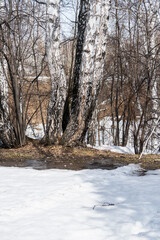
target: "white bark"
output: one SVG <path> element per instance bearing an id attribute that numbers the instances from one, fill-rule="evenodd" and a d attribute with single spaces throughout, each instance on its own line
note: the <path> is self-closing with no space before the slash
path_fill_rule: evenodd
<path id="1" fill-rule="evenodd" d="M 7 105 L 8 99 L 8 83 L 6 77 L 6 71 L 5 71 L 7 68 L 7 64 L 6 64 L 4 60 L 4 62 L 0 61 L 0 89 L 1 99 L 1 103 L 3 107 L 4 110 L 5 108 L 5 112 L 8 113 L 8 103 Z"/>
<path id="2" fill-rule="evenodd" d="M 0 60 L 0 139 L 5 145 L 6 146 L 10 147 L 11 142 L 10 135 L 10 128 L 9 115 L 8 98 L 8 84 L 6 76 L 7 65 L 4 59 L 3 59 L 4 61 L 2 63 L 2 57 Z"/>
<path id="3" fill-rule="evenodd" d="M 86 35 L 82 58 L 82 62 L 80 72 L 80 88 L 79 101 L 81 102 L 79 118 L 80 121 L 85 122 L 85 118 L 89 105 L 91 105 L 93 100 L 97 95 L 99 89 L 103 80 L 104 63 L 105 57 L 106 48 L 107 34 L 107 22 L 109 6 L 108 1 L 104 0 L 98 1 L 94 0 L 90 2 L 90 13 L 89 20 L 87 24 Z"/>
<path id="4" fill-rule="evenodd" d="M 4 72 L 4 67 L 2 61 L 0 61 L 0 107 L 1 105 L 0 112 L 0 126 L 3 126 L 6 120 L 7 119 L 5 119 L 8 114 L 7 115 L 8 111 L 8 107 L 7 103 L 8 99 L 7 100 L 8 92 L 8 86 Z"/>
<path id="5" fill-rule="evenodd" d="M 151 18 L 152 16 L 151 25 L 151 30 L 153 33 L 152 37 L 151 38 L 151 44 L 152 54 L 152 58 L 155 59 L 156 57 L 156 32 L 154 30 L 159 21 L 159 25 L 160 23 L 160 14 L 159 12 L 160 8 L 160 4 L 159 0 L 156 0 L 155 6 L 152 6 L 151 4 L 152 9 L 151 10 Z M 152 88 L 152 94 L 153 114 L 154 114 L 156 119 L 158 117 L 157 113 L 158 107 L 158 83 L 154 72 Z"/>
<path id="6" fill-rule="evenodd" d="M 3 63 L 2 61 L 3 57 L 1 55 L 0 57 L 0 129 L 1 131 L 3 127 L 4 129 L 5 117 L 5 105 L 6 103 L 5 94 L 9 92 L 8 91 L 6 83 L 6 79 L 4 73 Z M 4 1 L 2 0 L 0 3 L 0 14 L 3 15 Z"/>
<path id="7" fill-rule="evenodd" d="M 52 91 L 50 100 L 48 108 L 47 124 L 47 128 L 46 135 L 47 141 L 56 142 L 60 137 L 62 134 L 62 122 L 64 106 L 66 98 L 66 78 L 62 64 L 61 58 L 60 47 L 60 0 L 48 0 L 47 3 L 47 14 L 48 18 L 47 21 L 46 48 L 47 60 L 51 79 L 51 83 Z"/>
<path id="8" fill-rule="evenodd" d="M 84 39 L 81 40 L 82 36 L 78 35 L 77 46 L 77 53 L 81 48 L 81 44 L 83 44 L 81 60 L 78 65 L 78 59 L 76 59 L 75 80 L 74 84 L 78 84 L 78 98 L 75 97 L 73 100 L 73 113 L 69 125 L 68 125 L 64 135 L 64 143 L 67 138 L 67 145 L 75 145 L 80 142 L 82 143 L 84 139 L 88 126 L 88 125 L 93 113 L 98 95 L 100 89 L 102 84 L 103 78 L 105 59 L 107 36 L 107 23 L 109 14 L 110 2 L 109 0 L 95 0 L 85 1 L 81 0 L 81 23 L 79 23 L 79 32 L 85 26 Z M 87 17 L 85 17 L 85 11 L 88 11 Z"/>
<path id="9" fill-rule="evenodd" d="M 151 86 L 152 102 L 152 116 L 153 120 L 152 122 L 152 126 L 155 127 L 156 122 L 158 118 L 158 106 L 159 108 L 158 99 L 158 80 L 156 77 L 156 69 L 154 69 L 154 65 L 157 57 L 156 56 L 156 52 L 157 48 L 155 47 L 156 45 L 156 32 L 155 30 L 158 23 L 160 19 L 159 8 L 160 10 L 160 4 L 159 0 L 156 0 L 154 5 L 152 1 L 149 6 L 149 11 L 150 17 L 149 15 L 150 23 L 150 29 L 149 29 L 151 33 L 150 44 L 150 45 L 152 56 L 151 56 L 153 60 L 151 60 L 150 67 L 151 71 L 153 71 L 152 82 Z M 157 131 L 157 127 L 159 126 L 156 126 L 155 131 L 154 129 L 155 135 L 153 138 L 153 146 L 156 150 L 158 146 Z"/>

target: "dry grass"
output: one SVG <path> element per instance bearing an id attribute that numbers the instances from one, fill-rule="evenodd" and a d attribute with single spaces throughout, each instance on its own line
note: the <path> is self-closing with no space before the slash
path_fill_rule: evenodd
<path id="1" fill-rule="evenodd" d="M 123 154 L 115 153 L 108 151 L 102 151 L 91 148 L 74 148 L 59 146 L 48 146 L 40 145 L 37 140 L 29 140 L 27 145 L 21 148 L 13 149 L 0 149 L 0 162 L 15 161 L 19 161 L 32 160 L 36 159 L 38 160 L 43 159 L 47 161 L 54 162 L 52 163 L 59 162 L 60 169 L 64 163 L 68 164 L 68 168 L 70 164 L 75 164 L 74 169 L 79 169 L 84 168 L 84 164 L 90 161 L 101 161 L 101 159 L 110 159 L 114 161 L 114 163 L 120 163 L 125 165 L 127 164 L 136 163 L 134 164 L 140 163 L 143 168 L 148 169 L 156 169 L 160 168 L 160 155 L 151 155 L 143 156 L 141 160 L 139 160 L 139 156 L 137 155 Z"/>

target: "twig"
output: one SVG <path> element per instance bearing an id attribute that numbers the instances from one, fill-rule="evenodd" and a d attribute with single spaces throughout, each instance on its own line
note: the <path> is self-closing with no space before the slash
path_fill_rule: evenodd
<path id="1" fill-rule="evenodd" d="M 115 204 L 111 203 L 104 203 L 101 205 L 95 205 L 93 206 L 93 210 L 97 207 L 102 207 L 111 206 L 115 206 Z"/>

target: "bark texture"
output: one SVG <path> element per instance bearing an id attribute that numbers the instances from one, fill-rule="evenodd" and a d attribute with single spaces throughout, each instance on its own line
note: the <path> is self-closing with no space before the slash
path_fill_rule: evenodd
<path id="1" fill-rule="evenodd" d="M 7 65 L 1 53 L 0 55 L 0 139 L 3 144 L 7 147 L 9 147 L 12 145 L 10 135 L 9 115 L 8 100 L 8 86 L 7 79 L 5 75 L 5 70 L 7 67 Z M 3 10 L 4 5 L 4 1 L 2 0 L 0 5 L 1 9 L 0 13 L 3 18 L 4 13 Z M 0 50 L 4 49 L 3 48 L 2 42 L 1 44 L 0 45 Z M 2 37 L 0 37 L 0 40 L 3 40 L 2 39 Z"/>
<path id="2" fill-rule="evenodd" d="M 47 12 L 48 20 L 47 18 L 46 45 L 46 52 L 48 65 L 51 78 L 51 96 L 48 108 L 47 125 L 46 129 L 45 142 L 50 143 L 58 143 L 60 138 L 62 134 L 62 122 L 64 107 L 66 96 L 67 91 L 66 86 L 66 79 L 64 71 L 62 64 L 60 50 L 60 0 L 47 0 Z"/>
<path id="3" fill-rule="evenodd" d="M 74 146 L 83 144 L 85 139 L 86 132 L 87 132 L 89 123 L 92 117 L 99 91 L 102 85 L 103 79 L 104 68 L 106 48 L 107 32 L 107 22 L 109 14 L 110 1 L 104 0 L 96 1 L 98 0 L 81 0 L 79 18 L 78 33 L 76 55 L 75 67 L 74 76 L 74 85 L 73 92 L 72 107 L 71 118 L 62 138 L 61 143 L 67 145 Z"/>
<path id="4" fill-rule="evenodd" d="M 158 116 L 158 110 L 159 106 L 158 99 L 159 99 L 158 94 L 158 80 L 159 80 L 156 75 L 156 69 L 154 61 L 157 57 L 156 39 L 156 35 L 154 30 L 158 24 L 160 19 L 159 12 L 158 14 L 158 9 L 160 9 L 160 2 L 157 0 L 153 6 L 151 2 L 151 4 L 149 10 L 150 24 L 149 33 L 152 32 L 151 36 L 150 37 L 150 43 L 149 43 L 151 55 L 151 59 L 155 59 L 150 61 L 149 68 L 152 73 L 151 95 L 152 97 L 152 125 L 153 129 L 155 126 L 155 135 L 153 138 L 153 147 L 157 150 L 159 146 L 157 127 L 156 127 Z"/>
<path id="5" fill-rule="evenodd" d="M 4 68 L 7 67 L 5 63 L 4 65 L 4 60 L 2 63 L 2 57 L 0 60 L 0 138 L 5 147 L 7 147 L 9 148 L 14 146 L 15 138 L 13 131 L 12 132 L 10 122 L 9 115 L 8 96 L 8 83 L 5 74 Z"/>

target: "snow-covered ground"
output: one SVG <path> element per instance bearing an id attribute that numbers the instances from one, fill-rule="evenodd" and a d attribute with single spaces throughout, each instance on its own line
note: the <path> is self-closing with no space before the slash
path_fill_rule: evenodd
<path id="1" fill-rule="evenodd" d="M 135 154 L 134 149 L 135 148 L 127 146 L 125 147 L 119 146 L 115 146 L 111 144 L 112 145 L 108 145 L 94 146 L 88 145 L 88 147 L 90 147 L 100 150 L 104 150 L 118 153 L 127 154 Z"/>
<path id="2" fill-rule="evenodd" d="M 47 170 L 39 171 L 31 169 L 0 167 L 0 239 L 3 240 L 160 240 L 160 170 L 148 172 L 146 176 L 138 176 L 135 174 L 140 168 L 134 164 L 114 170 L 85 170 L 79 171 L 57 170 Z"/>

